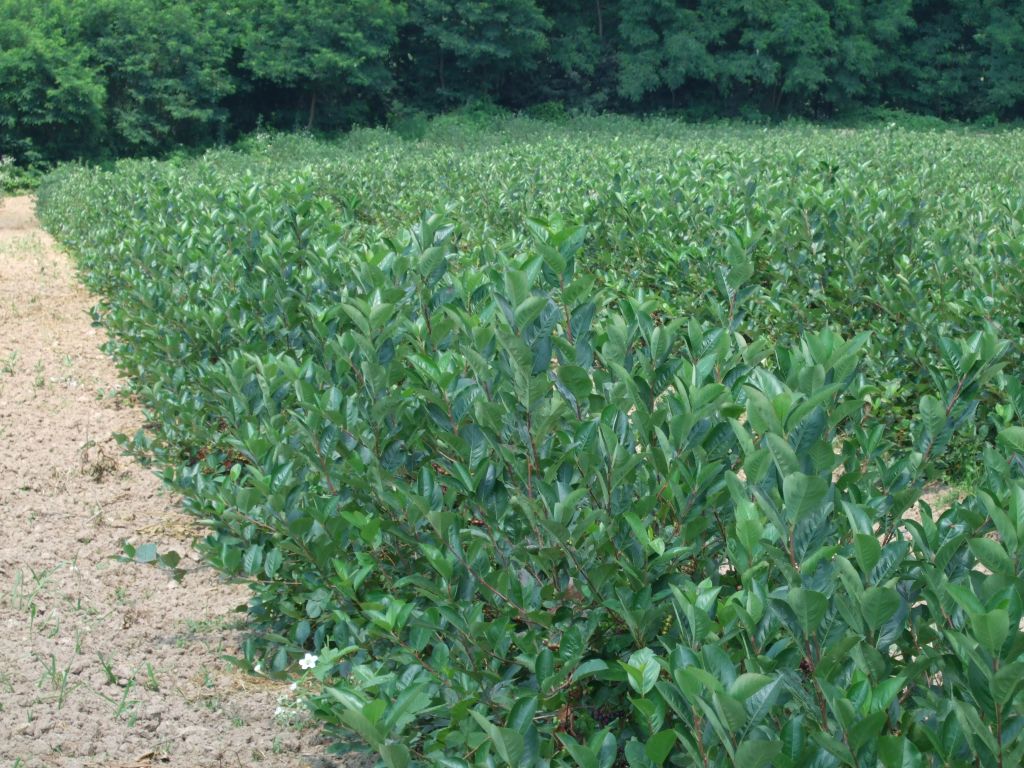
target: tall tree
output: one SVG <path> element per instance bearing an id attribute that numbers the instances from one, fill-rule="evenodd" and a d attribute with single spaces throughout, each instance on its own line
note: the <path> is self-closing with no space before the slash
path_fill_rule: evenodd
<path id="1" fill-rule="evenodd" d="M 316 126 L 319 103 L 335 107 L 348 103 L 365 104 L 364 115 L 380 111 L 394 84 L 390 59 L 404 13 L 404 5 L 386 0 L 244 0 L 241 4 L 251 22 L 244 38 L 244 65 L 255 77 L 292 91 L 306 102 L 306 127 Z"/>
<path id="2" fill-rule="evenodd" d="M 279 126 L 342 129 L 356 123 L 376 123 L 406 106 L 435 113 L 479 98 L 518 110 L 551 99 L 572 107 L 642 112 L 673 107 L 696 116 L 760 114 L 822 117 L 879 105 L 956 119 L 1024 118 L 1024 1 L 1010 0 L 93 0 L 0 0 L 0 152 L 24 162 L 160 152 L 225 139 L 256 126 L 262 117 Z"/>
<path id="3" fill-rule="evenodd" d="M 59 16 L 60 8 L 51 3 L 28 4 L 17 0 L 0 0 L 0 73 L 0 155 L 11 156 L 22 163 L 73 158 L 97 152 L 104 142 L 104 89 L 101 79 L 88 63 L 88 50 L 63 34 Z"/>
<path id="4" fill-rule="evenodd" d="M 452 103 L 476 96 L 516 104 L 519 100 L 516 79 L 537 69 L 540 63 L 539 55 L 546 49 L 549 22 L 534 0 L 409 0 L 408 22 L 404 30 L 401 61 L 408 85 L 407 97 L 427 107 L 432 102 Z"/>
<path id="5" fill-rule="evenodd" d="M 745 26 L 739 41 L 741 48 L 753 56 L 755 64 L 751 73 L 751 83 L 763 89 L 761 103 L 771 114 L 777 114 L 785 107 L 787 111 L 808 112 L 828 80 L 828 63 L 836 48 L 836 40 L 828 14 L 817 0 L 790 0 L 780 3 L 770 0 L 744 0 L 743 4 L 746 15 Z"/>
<path id="6" fill-rule="evenodd" d="M 680 3 L 675 0 L 638 0 L 623 10 L 618 27 L 620 41 L 618 83 L 618 94 L 632 102 L 639 102 L 647 95 L 668 92 L 675 107 L 680 89 L 689 81 L 710 79 L 713 74 L 713 62 L 708 50 L 708 28 L 700 14 L 699 3 Z"/>
<path id="7" fill-rule="evenodd" d="M 877 104 L 882 98 L 882 84 L 892 73 L 896 67 L 904 34 L 914 27 L 911 0 L 826 0 L 821 4 L 829 14 L 835 37 L 835 46 L 829 62 L 829 77 L 823 92 L 824 99 L 833 111 L 850 111 L 865 103 Z"/>
<path id="8" fill-rule="evenodd" d="M 975 116 L 979 111 L 982 77 L 984 77 L 975 40 L 978 30 L 980 3 L 975 0 L 915 0 L 913 8 L 914 33 L 907 38 L 898 56 L 891 76 L 887 84 L 887 92 L 894 105 L 916 112 L 950 118 Z"/>
<path id="9" fill-rule="evenodd" d="M 202 5 L 161 0 L 91 0 L 87 3 L 69 3 L 68 27 L 78 43 L 87 49 L 87 60 L 104 81 L 107 131 L 112 149 L 118 154 L 156 152 L 181 144 L 197 144 L 215 137 L 226 116 L 219 104 L 234 88 L 225 68 L 227 53 L 210 18 L 201 14 Z"/>
<path id="10" fill-rule="evenodd" d="M 617 17 L 619 0 L 540 0 L 539 7 L 549 22 L 548 42 L 543 55 L 536 90 L 538 99 L 556 99 L 574 106 L 606 107 L 614 90 L 616 63 L 613 57 L 613 44 L 617 38 L 613 21 Z"/>
<path id="11" fill-rule="evenodd" d="M 1024 4 L 1007 0 L 989 0 L 985 4 L 986 18 L 975 39 L 980 48 L 979 55 L 981 71 L 979 85 L 984 94 L 983 108 L 985 112 L 1006 118 L 1024 118 Z"/>

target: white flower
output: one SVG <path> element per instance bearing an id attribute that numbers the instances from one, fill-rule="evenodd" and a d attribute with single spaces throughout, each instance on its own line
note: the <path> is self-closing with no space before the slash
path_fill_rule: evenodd
<path id="1" fill-rule="evenodd" d="M 278 706 L 275 708 L 274 715 L 275 717 L 279 717 L 282 715 L 286 714 L 287 710 L 282 706 Z"/>
<path id="2" fill-rule="evenodd" d="M 316 666 L 318 659 L 317 655 L 306 653 L 304 657 L 300 660 L 299 664 L 302 669 L 308 670 L 312 669 Z"/>
<path id="3" fill-rule="evenodd" d="M 289 687 L 289 690 L 293 692 L 297 690 L 298 686 L 297 682 L 292 682 Z"/>
<path id="4" fill-rule="evenodd" d="M 262 667 L 260 662 L 258 662 L 254 665 L 253 669 L 253 672 L 259 675 L 262 671 Z"/>

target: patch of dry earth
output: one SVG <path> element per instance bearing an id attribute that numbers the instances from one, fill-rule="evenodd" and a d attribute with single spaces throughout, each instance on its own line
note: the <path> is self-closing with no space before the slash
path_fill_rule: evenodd
<path id="1" fill-rule="evenodd" d="M 220 657 L 237 652 L 243 630 L 236 608 L 246 603 L 246 587 L 225 583 L 215 571 L 186 557 L 181 585 L 157 568 L 115 562 L 122 540 L 155 541 L 163 549 L 191 552 L 189 522 L 150 471 L 123 457 L 110 435 L 135 433 L 143 414 L 119 394 L 123 385 L 111 361 L 98 349 L 105 337 L 91 326 L 88 311 L 95 301 L 75 279 L 73 265 L 37 223 L 30 197 L 0 200 L 0 765 L 33 768 L 40 766 L 328 766 L 315 728 L 274 712 L 289 692 L 286 686 L 235 670 Z"/>

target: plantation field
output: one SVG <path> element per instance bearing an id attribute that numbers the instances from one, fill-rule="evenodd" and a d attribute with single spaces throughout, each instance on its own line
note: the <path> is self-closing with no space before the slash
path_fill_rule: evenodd
<path id="1" fill-rule="evenodd" d="M 123 161 L 110 170 L 63 168 L 39 190 L 43 221 L 78 258 L 85 282 L 103 297 L 95 317 L 112 332 L 111 351 L 149 408 L 151 429 L 127 441 L 152 460 L 212 533 L 199 546 L 214 565 L 250 583 L 252 633 L 239 663 L 314 682 L 308 703 L 342 750 L 370 749 L 387 765 L 718 766 L 1018 765 L 1024 757 L 1022 590 L 1019 541 L 1024 537 L 1024 315 L 1024 134 L 708 126 L 604 118 L 554 125 L 516 118 L 478 124 L 441 118 L 418 140 L 360 130 L 333 144 L 300 137 L 255 137 L 239 148 L 165 162 Z M 932 506 L 921 495 L 936 487 L 949 502 Z"/>

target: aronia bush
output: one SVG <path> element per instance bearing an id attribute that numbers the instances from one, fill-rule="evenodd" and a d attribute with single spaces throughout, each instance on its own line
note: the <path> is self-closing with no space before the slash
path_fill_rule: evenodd
<path id="1" fill-rule="evenodd" d="M 107 297 L 96 315 L 113 333 L 112 349 L 137 382 L 157 429 L 133 439 L 135 449 L 154 458 L 212 533 L 200 545 L 213 564 L 253 585 L 247 658 L 279 673 L 312 650 L 321 687 L 309 704 L 343 749 L 372 749 L 386 766 L 812 766 L 1019 765 L 1024 759 L 1020 686 L 1024 677 L 1020 545 L 1024 533 L 1024 406 L 1015 346 L 994 323 L 934 330 L 932 353 L 922 354 L 905 436 L 879 413 L 874 334 L 819 327 L 776 341 L 755 323 L 775 294 L 755 256 L 742 242 L 702 265 L 700 303 L 681 291 L 678 313 L 665 296 L 613 289 L 586 259 L 589 231 L 556 217 L 524 219 L 524 236 L 510 241 L 469 237 L 451 214 L 425 215 L 408 232 L 357 241 L 332 204 L 303 179 L 272 189 L 195 167 L 180 171 L 136 165 L 107 176 L 54 178 L 42 201 L 50 223 L 80 255 L 87 279 Z M 921 498 L 958 430 L 976 427 L 980 404 L 994 438 L 980 443 L 977 488 L 941 508 Z M 76 217 L 72 207 L 89 202 L 129 217 L 134 228 Z"/>

